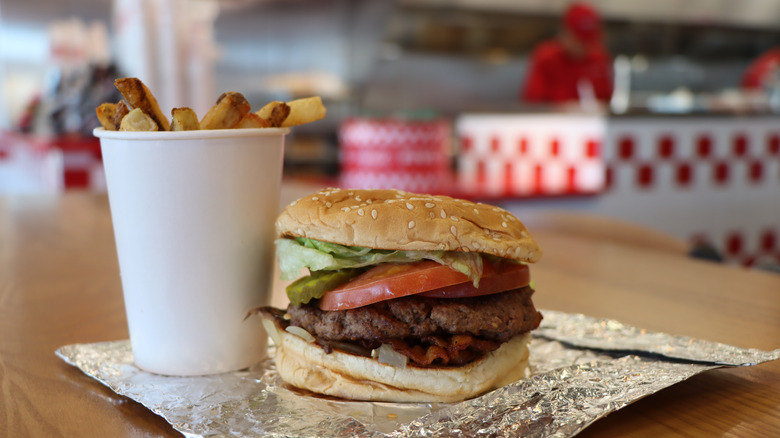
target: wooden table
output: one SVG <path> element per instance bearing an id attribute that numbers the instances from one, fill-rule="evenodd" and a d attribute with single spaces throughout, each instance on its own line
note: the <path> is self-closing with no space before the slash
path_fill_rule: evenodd
<path id="1" fill-rule="evenodd" d="M 116 394 L 56 357 L 53 351 L 62 345 L 124 339 L 128 337 L 108 204 L 105 196 L 70 192 L 62 197 L 0 198 L 0 436 L 178 436 L 166 422 L 137 403 Z M 648 329 L 767 350 L 780 348 L 780 275 L 695 261 L 678 254 L 598 238 L 539 230 L 534 233 L 545 251 L 543 262 L 531 268 L 537 289 L 537 307 L 611 318 Z M 780 431 L 780 360 L 752 367 L 708 371 L 605 417 L 586 430 L 581 436 L 685 436 L 771 436 Z"/>

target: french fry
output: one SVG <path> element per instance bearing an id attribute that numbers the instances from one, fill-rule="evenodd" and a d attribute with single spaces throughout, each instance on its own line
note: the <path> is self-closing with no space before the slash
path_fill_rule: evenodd
<path id="1" fill-rule="evenodd" d="M 268 123 L 269 127 L 281 127 L 285 120 L 289 116 L 290 108 L 285 102 L 279 101 L 271 101 L 255 113 Z"/>
<path id="2" fill-rule="evenodd" d="M 290 113 L 281 126 L 286 127 L 296 126 L 325 118 L 326 113 L 326 109 L 319 96 L 311 97 L 298 99 L 287 102 L 290 108 Z"/>
<path id="3" fill-rule="evenodd" d="M 116 131 L 117 127 L 114 122 L 114 114 L 116 113 L 117 105 L 113 103 L 103 103 L 96 108 L 96 114 L 99 121 L 101 125 L 105 130 Z"/>
<path id="4" fill-rule="evenodd" d="M 242 94 L 235 92 L 226 92 L 221 95 L 214 106 L 210 109 L 200 122 L 201 129 L 228 129 L 236 127 L 243 117 L 250 112 L 251 106 Z"/>
<path id="5" fill-rule="evenodd" d="M 120 100 L 117 104 L 109 103 L 104 103 L 97 107 L 96 112 L 99 121 L 104 129 L 114 131 L 119 130 L 122 118 L 130 111 L 125 101 Z"/>
<path id="6" fill-rule="evenodd" d="M 120 131 L 158 131 L 158 125 L 151 117 L 139 108 L 135 108 L 128 113 L 124 118 L 123 116 L 120 126 Z"/>
<path id="7" fill-rule="evenodd" d="M 280 101 L 271 101 L 255 112 L 259 117 L 265 120 L 269 120 L 272 112 L 276 105 L 284 103 Z"/>
<path id="8" fill-rule="evenodd" d="M 171 130 L 174 131 L 199 130 L 201 128 L 195 111 L 187 107 L 183 107 L 181 108 L 172 108 L 172 115 Z"/>
<path id="9" fill-rule="evenodd" d="M 113 123 L 115 127 L 115 131 L 120 129 L 121 122 L 125 115 L 126 115 L 130 112 L 130 108 L 124 100 L 120 100 L 116 105 L 116 110 L 113 116 Z"/>
<path id="10" fill-rule="evenodd" d="M 268 121 L 271 127 L 281 127 L 285 121 L 288 117 L 291 109 L 287 103 L 281 102 L 272 109 L 270 117 L 267 121 Z"/>
<path id="11" fill-rule="evenodd" d="M 243 117 L 236 127 L 236 128 L 240 129 L 257 128 L 265 128 L 270 127 L 270 124 L 264 119 L 260 117 L 255 113 L 250 112 Z"/>
<path id="12" fill-rule="evenodd" d="M 152 119 L 160 130 L 166 131 L 170 130 L 170 124 L 160 109 L 159 105 L 155 97 L 142 81 L 137 78 L 120 78 L 115 80 L 115 86 L 125 98 L 132 109 L 140 109 Z"/>

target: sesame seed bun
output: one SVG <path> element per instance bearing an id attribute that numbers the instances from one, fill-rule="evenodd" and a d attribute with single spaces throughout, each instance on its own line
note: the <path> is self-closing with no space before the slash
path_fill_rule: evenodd
<path id="1" fill-rule="evenodd" d="M 541 257 L 542 251 L 523 223 L 506 210 L 493 206 L 450 197 L 416 194 L 395 190 L 368 190 L 328 188 L 295 201 L 286 207 L 276 221 L 276 230 L 281 237 L 304 237 L 343 245 L 395 250 L 434 250 L 479 252 L 525 262 L 537 262 Z"/>

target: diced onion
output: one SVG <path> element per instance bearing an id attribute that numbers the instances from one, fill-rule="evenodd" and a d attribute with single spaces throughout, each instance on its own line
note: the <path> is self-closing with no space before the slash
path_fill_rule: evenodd
<path id="1" fill-rule="evenodd" d="M 316 339 L 310 333 L 301 327 L 295 326 L 290 325 L 284 330 L 303 339 L 309 343 L 313 343 Z"/>
<path id="2" fill-rule="evenodd" d="M 408 361 L 408 357 L 396 351 L 388 344 L 382 344 L 380 347 L 372 351 L 372 357 L 376 358 L 379 362 L 385 364 L 399 368 L 406 368 Z"/>
<path id="3" fill-rule="evenodd" d="M 266 318 L 261 318 L 263 326 L 268 335 L 271 337 L 275 345 L 279 346 L 280 344 L 279 340 L 279 336 L 276 325 L 273 320 Z"/>

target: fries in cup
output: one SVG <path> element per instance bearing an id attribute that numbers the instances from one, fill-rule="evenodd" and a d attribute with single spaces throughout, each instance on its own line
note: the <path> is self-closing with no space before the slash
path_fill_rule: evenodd
<path id="1" fill-rule="evenodd" d="M 290 108 L 290 113 L 281 126 L 287 127 L 296 126 L 322 119 L 326 116 L 326 109 L 318 95 L 313 97 L 303 98 L 287 102 Z"/>
<path id="2" fill-rule="evenodd" d="M 116 131 L 118 127 L 114 124 L 114 115 L 117 109 L 117 105 L 113 103 L 103 103 L 96 108 L 96 114 L 99 121 L 102 127 L 107 130 Z"/>
<path id="3" fill-rule="evenodd" d="M 166 131 L 170 130 L 170 125 L 167 119 L 162 112 L 155 97 L 142 81 L 136 78 L 122 78 L 115 80 L 115 85 L 132 109 L 140 109 L 154 121 L 158 128 L 157 130 Z"/>
<path id="4" fill-rule="evenodd" d="M 250 112 L 251 106 L 241 93 L 233 92 L 226 92 L 221 95 L 214 106 L 210 109 L 200 122 L 201 129 L 230 129 L 236 127 L 243 117 Z"/>
<path id="5" fill-rule="evenodd" d="M 177 108 L 172 109 L 172 115 L 171 130 L 174 131 L 199 130 L 200 126 L 197 115 L 191 108 L 185 107 Z"/>
<path id="6" fill-rule="evenodd" d="M 158 131 L 158 125 L 151 117 L 139 108 L 131 110 L 124 118 L 123 116 L 120 126 L 120 131 Z"/>
<path id="7" fill-rule="evenodd" d="M 240 129 L 259 128 L 267 128 L 271 126 L 268 122 L 260 117 L 255 113 L 250 112 L 244 116 L 236 127 L 236 128 Z"/>
<path id="8" fill-rule="evenodd" d="M 296 126 L 322 119 L 326 114 L 326 109 L 319 96 L 298 99 L 287 102 L 271 101 L 256 112 L 251 112 L 251 105 L 242 94 L 234 91 L 224 92 L 200 121 L 194 109 L 184 107 L 172 109 L 170 122 L 163 114 L 156 98 L 139 78 L 116 78 L 115 85 L 125 99 L 115 103 L 104 103 L 96 108 L 96 114 L 103 129 L 113 131 L 171 131 L 225 129 L 246 129 Z"/>

